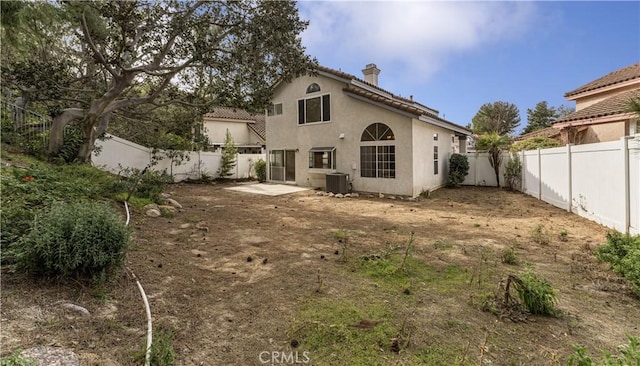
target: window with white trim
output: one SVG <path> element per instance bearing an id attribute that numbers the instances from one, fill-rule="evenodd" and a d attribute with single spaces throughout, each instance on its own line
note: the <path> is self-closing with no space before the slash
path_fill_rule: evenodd
<path id="1" fill-rule="evenodd" d="M 309 150 L 309 169 L 325 169 L 336 170 L 336 161 L 335 157 L 336 151 L 335 147 L 316 147 Z"/>
<path id="2" fill-rule="evenodd" d="M 438 146 L 434 146 L 433 153 L 434 171 L 434 175 L 438 175 L 439 171 L 439 163 L 438 150 Z"/>
<path id="3" fill-rule="evenodd" d="M 307 98 L 298 100 L 298 124 L 301 125 L 305 124 L 330 121 L 330 94 L 326 94 L 320 96 Z"/>
<path id="4" fill-rule="evenodd" d="M 360 158 L 360 171 L 361 177 L 378 178 L 395 178 L 396 159 L 395 152 L 395 145 L 391 143 L 396 139 L 393 132 L 388 126 L 382 123 L 375 123 L 368 126 L 363 132 L 361 137 Z"/>
<path id="5" fill-rule="evenodd" d="M 275 104 L 272 103 L 268 105 L 267 111 L 267 115 L 270 116 L 280 115 L 283 114 L 282 103 Z"/>

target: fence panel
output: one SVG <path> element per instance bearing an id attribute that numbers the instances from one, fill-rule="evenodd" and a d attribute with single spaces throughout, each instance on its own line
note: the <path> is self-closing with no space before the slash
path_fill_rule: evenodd
<path id="1" fill-rule="evenodd" d="M 487 153 L 468 153 L 466 154 L 469 164 L 469 173 L 465 178 L 461 185 L 492 186 L 496 186 L 496 179 L 494 170 L 491 166 Z M 501 186 L 505 186 L 504 173 L 506 164 L 510 158 L 510 154 L 506 151 L 503 155 L 503 158 L 499 174 Z"/>
<path id="2" fill-rule="evenodd" d="M 619 231 L 640 235 L 640 134 L 633 139 L 625 138 L 615 141 L 539 150 L 532 150 L 521 153 L 523 160 L 523 192 L 561 208 L 567 209 L 579 215 Z"/>

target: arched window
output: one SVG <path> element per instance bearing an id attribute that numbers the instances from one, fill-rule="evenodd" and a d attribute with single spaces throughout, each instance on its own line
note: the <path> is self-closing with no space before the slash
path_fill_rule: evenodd
<path id="1" fill-rule="evenodd" d="M 393 132 L 386 124 L 380 123 L 375 123 L 368 126 L 363 132 L 361 137 L 361 141 L 384 141 L 395 140 Z"/>
<path id="2" fill-rule="evenodd" d="M 311 93 L 318 92 L 321 90 L 319 85 L 316 83 L 312 83 L 307 87 L 306 92 L 307 94 Z"/>
<path id="3" fill-rule="evenodd" d="M 375 123 L 368 126 L 362 133 L 361 140 L 364 144 L 360 148 L 360 168 L 361 177 L 376 178 L 395 178 L 395 146 L 389 142 L 396 140 L 393 132 L 386 124 L 380 123 Z"/>

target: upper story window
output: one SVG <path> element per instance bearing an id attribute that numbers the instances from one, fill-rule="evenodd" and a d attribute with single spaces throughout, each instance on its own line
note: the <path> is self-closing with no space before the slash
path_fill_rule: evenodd
<path id="1" fill-rule="evenodd" d="M 368 126 L 363 132 L 361 137 L 361 141 L 381 141 L 396 140 L 392 130 L 386 125 L 382 123 L 375 123 Z"/>
<path id="2" fill-rule="evenodd" d="M 282 103 L 274 104 L 272 103 L 268 105 L 267 111 L 267 115 L 270 116 L 281 115 L 283 112 L 282 107 Z"/>
<path id="3" fill-rule="evenodd" d="M 330 111 L 330 94 L 326 94 L 320 96 L 302 99 L 298 100 L 298 124 L 301 125 L 310 123 L 327 122 L 331 120 Z"/>
<path id="4" fill-rule="evenodd" d="M 434 133 L 433 135 L 433 139 L 434 141 L 438 141 L 438 133 Z"/>
<path id="5" fill-rule="evenodd" d="M 320 86 L 316 83 L 312 83 L 307 87 L 306 92 L 307 94 L 321 91 Z"/>

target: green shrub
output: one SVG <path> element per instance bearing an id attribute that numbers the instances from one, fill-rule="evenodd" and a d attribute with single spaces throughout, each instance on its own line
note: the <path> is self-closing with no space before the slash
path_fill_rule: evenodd
<path id="1" fill-rule="evenodd" d="M 545 230 L 543 225 L 539 224 L 538 223 L 531 231 L 531 238 L 535 243 L 543 245 L 547 245 L 550 244 L 551 240 L 549 232 Z"/>
<path id="2" fill-rule="evenodd" d="M 174 349 L 171 343 L 175 332 L 176 331 L 172 328 L 167 329 L 160 329 L 159 331 L 155 331 L 151 346 L 150 359 L 150 364 L 156 366 L 169 366 L 174 364 L 175 354 Z M 140 364 L 144 363 L 146 356 L 146 338 L 141 350 L 133 355 L 135 360 Z"/>
<path id="3" fill-rule="evenodd" d="M 628 344 L 618 346 L 619 355 L 612 355 L 611 353 L 604 351 L 600 361 L 594 361 L 587 353 L 585 346 L 575 345 L 573 346 L 574 352 L 568 360 L 567 364 L 570 366 L 593 366 L 597 365 L 602 366 L 615 366 L 638 365 L 640 362 L 640 338 L 628 335 L 629 340 Z"/>
<path id="4" fill-rule="evenodd" d="M 74 161 L 78 155 L 80 148 L 84 141 L 82 128 L 76 125 L 69 125 L 64 129 L 63 136 L 63 145 L 55 156 L 52 156 L 53 160 L 59 163 L 70 163 Z"/>
<path id="5" fill-rule="evenodd" d="M 118 192 L 117 181 L 113 176 L 88 165 L 53 165 L 42 163 L 37 163 L 25 168 L 15 167 L 3 169 L 0 184 L 2 191 L 2 204 L 0 208 L 1 241 L 3 249 L 2 263 L 10 263 L 13 259 L 9 247 L 28 232 L 36 212 L 47 207 L 55 200 L 66 200 L 107 198 Z"/>
<path id="6" fill-rule="evenodd" d="M 125 191 L 134 193 L 140 198 L 146 198 L 155 202 L 160 202 L 160 195 L 164 190 L 168 184 L 172 183 L 172 177 L 167 174 L 165 170 L 161 172 L 149 169 L 142 170 L 135 168 L 125 168 L 120 171 L 119 175 L 121 175 L 120 188 Z"/>
<path id="7" fill-rule="evenodd" d="M 48 210 L 44 210 L 36 215 L 31 231 L 17 243 L 16 254 L 20 265 L 36 273 L 63 278 L 73 276 L 89 278 L 104 279 L 109 275 L 111 270 L 117 269 L 123 262 L 130 239 L 130 233 L 120 218 L 107 204 L 90 201 L 80 201 L 70 204 L 55 201 Z"/>
<path id="8" fill-rule="evenodd" d="M 631 282 L 634 293 L 640 297 L 640 236 L 634 236 L 626 235 L 616 232 L 610 232 L 606 235 L 607 243 L 597 248 L 596 255 L 598 259 L 609 263 L 614 270 L 620 273 Z"/>
<path id="9" fill-rule="evenodd" d="M 254 168 L 256 173 L 256 175 L 259 181 L 262 182 L 266 181 L 266 163 L 263 159 L 259 159 L 255 164 Z"/>
<path id="10" fill-rule="evenodd" d="M 30 357 L 25 357 L 21 355 L 22 351 L 18 349 L 11 354 L 0 359 L 0 366 L 37 366 L 39 363 L 32 358 Z"/>
<path id="11" fill-rule="evenodd" d="M 459 186 L 464 180 L 467 175 L 468 175 L 469 167 L 468 159 L 466 155 L 458 154 L 452 154 L 449 160 L 449 169 L 448 180 L 447 185 L 451 187 Z"/>
<path id="12" fill-rule="evenodd" d="M 501 259 L 502 263 L 503 263 L 511 265 L 516 265 L 520 262 L 519 261 L 513 249 L 514 248 L 507 248 L 502 252 Z"/>
<path id="13" fill-rule="evenodd" d="M 543 278 L 538 277 L 536 274 L 529 270 L 523 273 L 520 277 L 520 281 L 516 284 L 516 290 L 522 303 L 529 312 L 538 315 L 555 315 L 556 311 L 555 306 L 557 302 L 557 291 L 551 287 L 548 281 Z"/>
<path id="14" fill-rule="evenodd" d="M 507 187 L 511 190 L 519 190 L 521 182 L 522 166 L 520 158 L 517 154 L 511 154 L 511 159 L 506 163 L 505 168 L 504 177 Z"/>
<path id="15" fill-rule="evenodd" d="M 525 150 L 534 150 L 538 148 L 549 148 L 558 147 L 562 144 L 557 140 L 548 137 L 538 136 L 519 141 L 515 143 L 511 146 L 511 151 L 515 152 Z"/>

